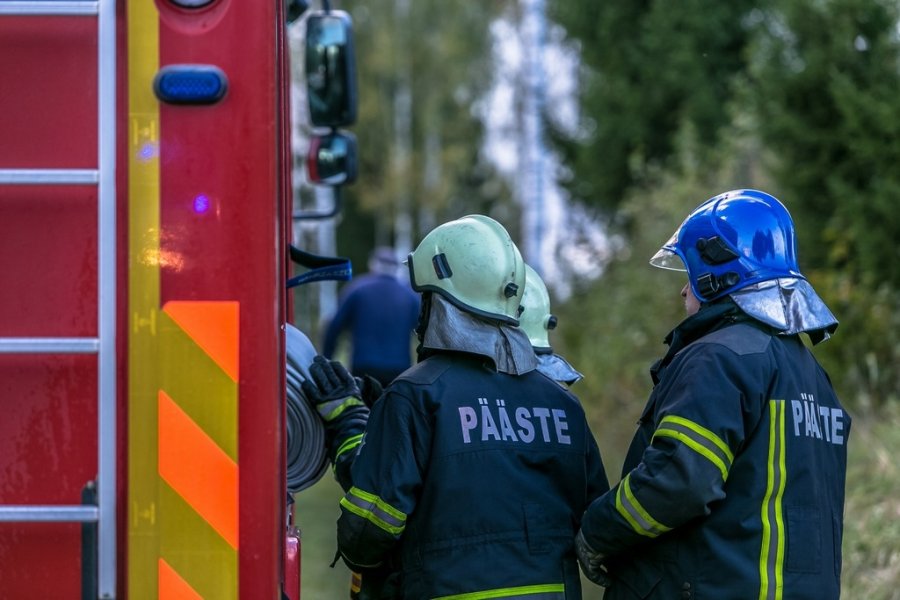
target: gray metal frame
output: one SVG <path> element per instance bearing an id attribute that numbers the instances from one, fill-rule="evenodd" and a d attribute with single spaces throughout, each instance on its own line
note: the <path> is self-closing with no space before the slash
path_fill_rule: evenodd
<path id="1" fill-rule="evenodd" d="M 0 521 L 13 522 L 33 521 L 98 523 L 98 598 L 108 600 L 115 599 L 117 578 L 116 517 L 116 413 L 116 304 L 117 294 L 116 271 L 116 16 L 115 0 L 101 0 L 93 2 L 69 1 L 0 1 L 0 15 L 32 16 L 55 15 L 81 15 L 98 17 L 98 169 L 0 169 L 0 184 L 60 185 L 64 184 L 97 185 L 98 207 L 98 334 L 96 338 L 0 338 L 0 353 L 96 353 L 98 373 L 98 449 L 97 506 L 74 505 L 36 506 L 0 506 Z"/>

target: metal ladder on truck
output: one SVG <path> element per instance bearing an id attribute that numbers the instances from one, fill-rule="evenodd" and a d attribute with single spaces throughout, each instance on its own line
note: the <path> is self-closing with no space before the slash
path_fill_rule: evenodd
<path id="1" fill-rule="evenodd" d="M 52 0 L 4 1 L 0 2 L 0 16 L 83 16 L 97 18 L 98 46 L 98 165 L 96 169 L 0 169 L 0 185 L 97 185 L 98 329 L 96 337 L 36 337 L 0 338 L 0 354 L 93 354 L 97 356 L 98 400 L 98 443 L 96 499 L 93 503 L 74 505 L 0 505 L 0 522 L 77 522 L 96 525 L 96 568 L 93 597 L 112 600 L 116 593 L 116 324 L 116 118 L 116 27 L 115 0 L 80 1 L 56 1 Z"/>

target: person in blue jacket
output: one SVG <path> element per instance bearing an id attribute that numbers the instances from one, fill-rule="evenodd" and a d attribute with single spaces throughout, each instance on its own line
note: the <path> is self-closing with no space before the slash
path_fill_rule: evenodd
<path id="1" fill-rule="evenodd" d="M 626 458 L 620 483 L 589 506 L 576 539 L 580 563 L 588 579 L 608 586 L 605 599 L 829 600 L 839 598 L 847 443 L 852 421 L 836 396 L 829 378 L 798 334 L 806 333 L 814 345 L 831 336 L 838 323 L 798 269 L 794 228 L 789 212 L 775 197 L 763 192 L 746 189 L 719 194 L 697 207 L 651 261 L 654 266 L 687 271 L 688 284 L 681 291 L 688 315 L 667 337 L 668 352 L 651 370 L 655 385 Z"/>
<path id="2" fill-rule="evenodd" d="M 469 215 L 431 230 L 408 259 L 412 287 L 423 295 L 418 329 L 418 363 L 393 381 L 374 404 L 363 432 L 343 431 L 345 451 L 336 454 L 336 474 L 345 490 L 338 522 L 338 552 L 355 573 L 389 573 L 392 580 L 377 598 L 444 599 L 572 600 L 582 598 L 574 541 L 580 518 L 590 502 L 609 489 L 600 454 L 579 401 L 555 381 L 536 370 L 537 359 L 526 335 L 517 325 L 525 277 L 524 261 L 505 229 L 498 222 L 480 215 Z M 357 411 L 361 401 L 352 377 L 337 362 L 316 357 L 305 393 L 336 426 L 344 411 Z"/>
<path id="3" fill-rule="evenodd" d="M 412 365 L 413 335 L 419 312 L 419 297 L 398 277 L 399 261 L 393 249 L 386 247 L 376 247 L 371 254 L 368 263 L 369 272 L 355 279 L 342 290 L 337 311 L 330 320 L 324 332 L 321 354 L 331 359 L 334 355 L 341 335 L 348 331 L 350 346 L 350 371 L 357 376 L 371 376 L 384 386 Z"/>

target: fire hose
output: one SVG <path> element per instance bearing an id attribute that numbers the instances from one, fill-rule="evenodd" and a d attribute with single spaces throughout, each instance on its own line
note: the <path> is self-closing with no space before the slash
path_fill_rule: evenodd
<path id="1" fill-rule="evenodd" d="M 286 343 L 286 379 L 287 403 L 286 418 L 287 440 L 287 490 L 289 494 L 294 494 L 316 483 L 328 469 L 329 461 L 326 449 L 325 429 L 316 411 L 310 406 L 301 389 L 301 384 L 309 375 L 308 368 L 317 353 L 312 343 L 300 330 L 288 323 L 285 327 Z M 291 261 L 309 270 L 289 279 L 286 284 L 288 289 L 304 284 L 321 281 L 344 281 L 352 279 L 352 264 L 347 258 L 318 256 L 289 245 L 288 250 Z M 295 213 L 293 219 L 316 218 Z"/>
<path id="2" fill-rule="evenodd" d="M 309 487 L 321 479 L 328 469 L 329 461 L 327 456 L 324 426 L 314 408 L 309 405 L 301 389 L 301 382 L 309 377 L 308 368 L 316 354 L 316 350 L 306 335 L 291 324 L 286 324 L 286 358 L 287 402 L 286 420 L 287 438 L 287 492 L 293 494 Z"/>

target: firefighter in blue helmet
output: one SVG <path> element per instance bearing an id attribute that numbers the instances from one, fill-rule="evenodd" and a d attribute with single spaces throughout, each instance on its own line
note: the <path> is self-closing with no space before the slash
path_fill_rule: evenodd
<path id="1" fill-rule="evenodd" d="M 561 386 L 536 370 L 536 357 L 524 332 L 517 325 L 526 272 L 520 253 L 506 231 L 498 222 L 478 214 L 443 224 L 430 232 L 407 258 L 413 288 L 422 294 L 417 364 L 394 380 L 373 407 L 361 442 L 347 438 L 344 463 L 352 460 L 338 523 L 338 549 L 345 562 L 364 579 L 373 570 L 395 574 L 383 597 L 417 600 L 436 598 L 558 600 L 582 597 L 574 541 L 580 518 L 591 501 L 609 489 L 599 452 L 579 402 Z M 318 358 L 307 394 L 322 407 L 355 407 L 357 391 L 339 363 Z"/>
<path id="2" fill-rule="evenodd" d="M 688 283 L 681 292 L 689 316 L 667 336 L 668 354 L 651 369 L 655 385 L 626 458 L 620 483 L 589 506 L 576 539 L 580 565 L 590 579 L 607 584 L 606 599 L 715 598 L 719 600 L 831 600 L 840 595 L 841 545 L 849 416 L 838 400 L 827 375 L 798 335 L 805 332 L 814 344 L 830 337 L 838 323 L 798 269 L 793 223 L 787 209 L 771 195 L 753 190 L 735 190 L 713 197 L 694 210 L 650 262 L 658 267 L 687 270 Z"/>

